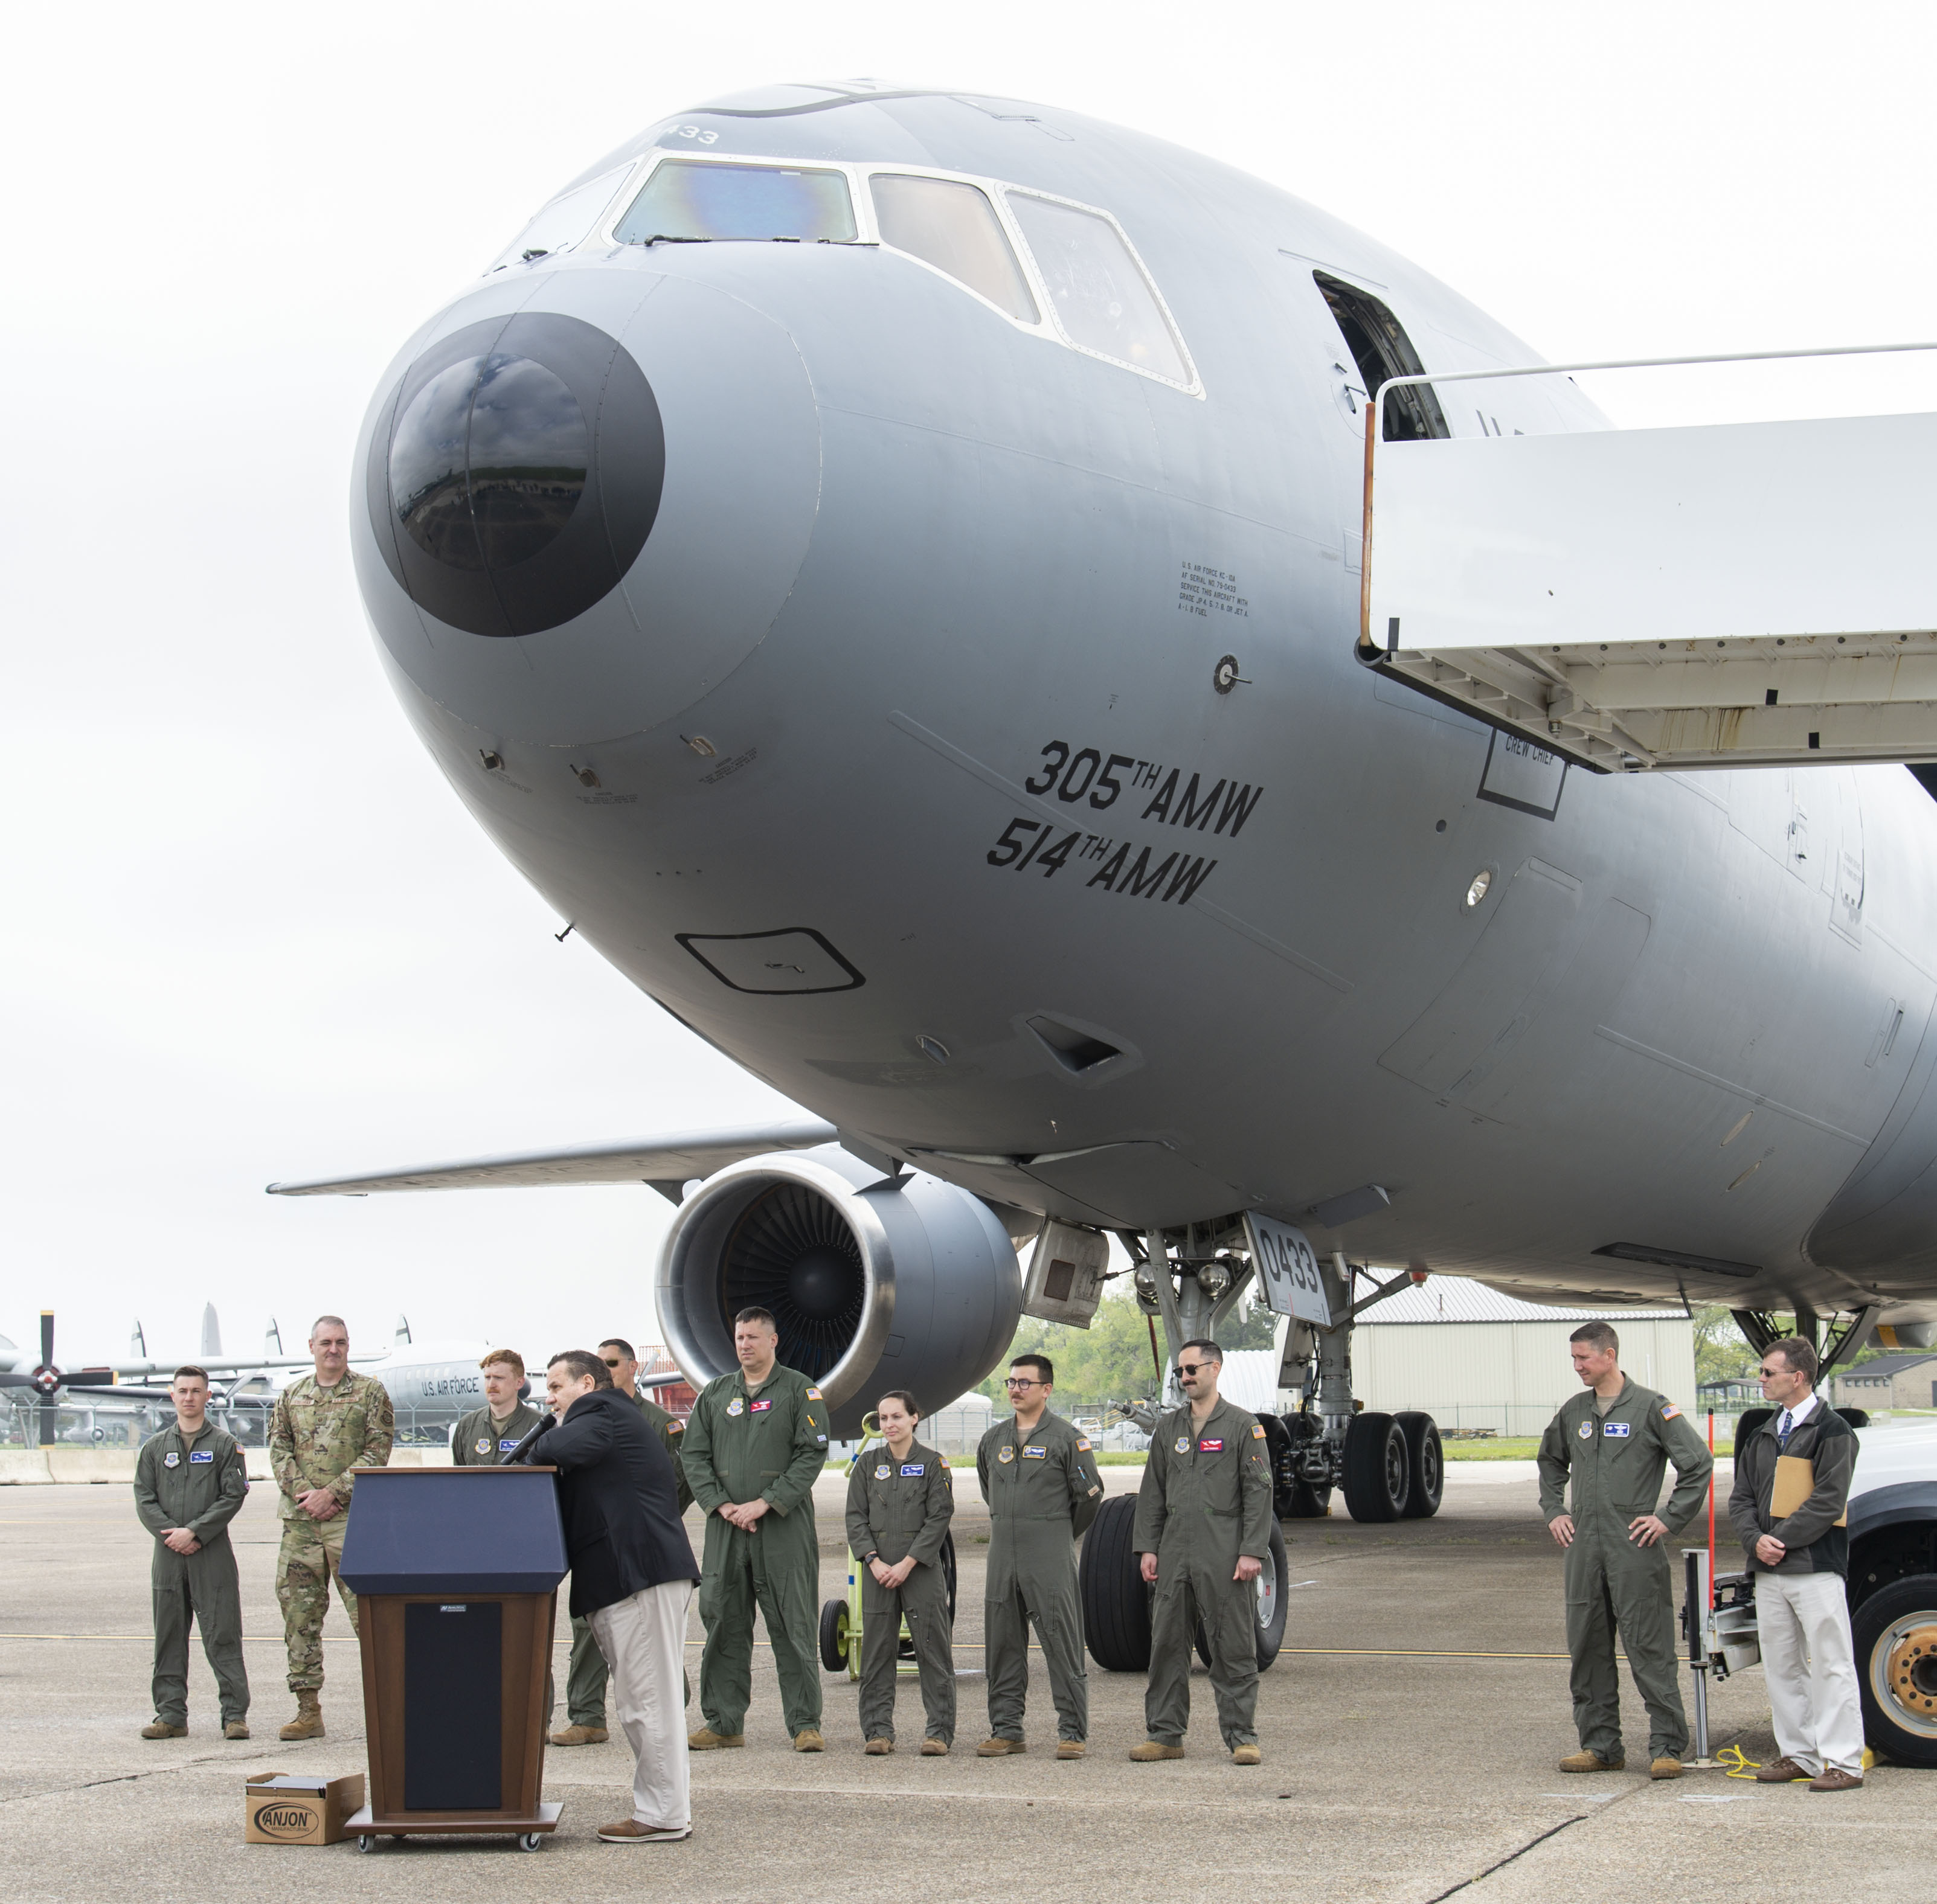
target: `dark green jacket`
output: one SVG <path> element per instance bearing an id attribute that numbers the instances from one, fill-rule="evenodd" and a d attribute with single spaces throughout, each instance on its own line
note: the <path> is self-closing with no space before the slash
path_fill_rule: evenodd
<path id="1" fill-rule="evenodd" d="M 797 1370 L 777 1364 L 768 1382 L 750 1396 L 742 1370 L 717 1379 L 701 1391 L 681 1439 L 680 1457 L 693 1500 L 709 1517 L 725 1503 L 744 1504 L 759 1498 L 783 1518 L 804 1507 L 808 1522 L 813 1520 L 813 1486 L 826 1464 L 829 1412 L 820 1390 Z"/>
<path id="2" fill-rule="evenodd" d="M 977 1468 L 981 1491 L 996 1521 L 1069 1521 L 1074 1538 L 1086 1532 L 1101 1505 L 1102 1487 L 1091 1445 L 1070 1422 L 1047 1411 L 1026 1435 L 1018 1433 L 1014 1416 L 994 1424 L 978 1445 Z"/>
<path id="3" fill-rule="evenodd" d="M 172 1423 L 147 1439 L 138 1452 L 134 1486 L 136 1511 L 144 1527 L 156 1537 L 170 1529 L 186 1529 L 205 1548 L 226 1537 L 226 1528 L 244 1503 L 248 1487 L 244 1452 L 228 1433 L 207 1421 L 192 1440 L 184 1436 L 177 1423 Z"/>
<path id="4" fill-rule="evenodd" d="M 675 1479 L 677 1508 L 682 1515 L 693 1504 L 693 1494 L 682 1461 L 685 1424 L 650 1397 L 645 1391 L 636 1391 L 632 1397 L 647 1423 L 655 1431 L 672 1463 Z"/>
<path id="5" fill-rule="evenodd" d="M 871 1553 L 890 1566 L 912 1554 L 919 1564 L 938 1563 L 953 1511 L 952 1479 L 947 1461 L 939 1453 L 917 1441 L 912 1442 L 906 1458 L 897 1460 L 884 1442 L 868 1449 L 856 1461 L 850 1476 L 846 1503 L 847 1532 L 850 1551 L 864 1563 Z"/>
<path id="6" fill-rule="evenodd" d="M 1777 1436 L 1782 1412 L 1779 1409 L 1735 1457 L 1729 1516 L 1749 1560 L 1749 1569 L 1791 1575 L 1825 1572 L 1848 1577 L 1848 1529 L 1835 1524 L 1845 1517 L 1858 1444 L 1857 1436 L 1820 1395 L 1807 1418 L 1793 1426 L 1786 1445 Z M 1814 1490 L 1795 1512 L 1778 1521 L 1769 1512 L 1778 1457 L 1785 1454 L 1811 1461 L 1814 1474 Z M 1787 1549 L 1783 1561 L 1772 1570 L 1754 1557 L 1756 1542 L 1763 1534 L 1773 1534 Z"/>
<path id="7" fill-rule="evenodd" d="M 453 1466 L 499 1466 L 513 1448 L 547 1418 L 526 1402 L 518 1402 L 502 1423 L 493 1422 L 488 1405 L 465 1415 L 453 1428 L 450 1444 Z"/>
<path id="8" fill-rule="evenodd" d="M 1657 1515 L 1671 1533 L 1678 1533 L 1691 1522 L 1702 1505 L 1714 1462 L 1701 1437 L 1676 1404 L 1624 1377 L 1625 1386 L 1605 1419 L 1596 1415 L 1594 1391 L 1587 1388 L 1565 1402 L 1543 1435 L 1538 1456 L 1541 1512 L 1548 1522 L 1569 1509 L 1566 1491 L 1571 1478 L 1572 1511 L 1578 1535 L 1589 1534 L 1596 1523 L 1625 1540 L 1627 1524 L 1641 1515 Z M 1672 1461 L 1676 1472 L 1676 1485 L 1666 1506 L 1658 1506 L 1665 1470 Z"/>
<path id="9" fill-rule="evenodd" d="M 1182 1543 L 1193 1554 L 1202 1546 L 1221 1564 L 1228 1552 L 1232 1566 L 1240 1556 L 1268 1559 L 1273 1523 L 1273 1491 L 1267 1442 L 1256 1416 L 1221 1397 L 1201 1425 L 1194 1421 L 1188 1404 L 1161 1418 L 1151 1439 L 1134 1522 L 1133 1547 L 1138 1551 L 1164 1554 L 1166 1542 Z"/>

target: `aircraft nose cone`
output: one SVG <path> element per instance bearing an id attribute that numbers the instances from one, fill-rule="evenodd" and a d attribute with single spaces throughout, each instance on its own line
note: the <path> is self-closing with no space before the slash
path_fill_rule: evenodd
<path id="1" fill-rule="evenodd" d="M 561 273 L 514 286 L 494 282 L 453 307 L 386 376 L 359 444 L 353 533 L 364 601 L 390 660 L 418 689 L 461 719 L 502 739 L 560 746 L 641 731 L 678 715 L 752 651 L 784 604 L 804 557 L 817 504 L 820 450 L 817 415 L 805 368 L 787 331 L 740 298 L 689 280 L 619 269 Z"/>

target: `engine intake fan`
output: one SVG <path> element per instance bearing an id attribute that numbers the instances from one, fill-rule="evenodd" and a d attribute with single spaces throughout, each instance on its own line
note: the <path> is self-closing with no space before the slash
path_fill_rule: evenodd
<path id="1" fill-rule="evenodd" d="M 732 1315 L 749 1306 L 770 1309 L 779 1328 L 779 1361 L 808 1375 L 824 1391 L 834 1439 L 850 1439 L 886 1388 L 908 1388 L 925 1412 L 952 1400 L 987 1375 L 1011 1345 L 1021 1308 L 1021 1277 L 1013 1244 L 994 1212 L 972 1194 L 920 1173 L 891 1182 L 837 1146 L 748 1159 L 715 1174 L 682 1204 L 662 1246 L 655 1292 L 662 1339 L 695 1385 L 734 1370 Z"/>

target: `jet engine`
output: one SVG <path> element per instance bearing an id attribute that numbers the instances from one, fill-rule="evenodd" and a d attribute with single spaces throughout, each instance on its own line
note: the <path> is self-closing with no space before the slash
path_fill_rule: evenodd
<path id="1" fill-rule="evenodd" d="M 695 1385 L 735 1369 L 732 1317 L 746 1306 L 765 1307 L 776 1318 L 779 1361 L 808 1375 L 826 1397 L 833 1439 L 850 1439 L 884 1390 L 907 1388 L 925 1411 L 950 1402 L 986 1376 L 1011 1346 L 1021 1309 L 1021 1276 L 1011 1239 L 990 1206 L 966 1191 L 919 1173 L 889 1179 L 836 1146 L 753 1158 L 719 1171 L 684 1201 L 663 1243 L 655 1295 L 663 1340 Z"/>

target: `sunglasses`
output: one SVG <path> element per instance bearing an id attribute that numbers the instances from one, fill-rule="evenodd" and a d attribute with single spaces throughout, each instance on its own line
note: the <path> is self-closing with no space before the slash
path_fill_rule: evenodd
<path id="1" fill-rule="evenodd" d="M 1175 1373 L 1181 1378 L 1187 1378 L 1193 1376 L 1203 1370 L 1219 1366 L 1207 1362 L 1192 1364 L 1180 1364 L 1176 1367 Z"/>

